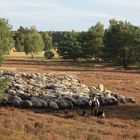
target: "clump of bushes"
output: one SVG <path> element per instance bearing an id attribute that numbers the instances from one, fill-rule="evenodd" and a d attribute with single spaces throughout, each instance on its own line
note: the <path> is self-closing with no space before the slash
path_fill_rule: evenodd
<path id="1" fill-rule="evenodd" d="M 54 56 L 54 52 L 51 50 L 46 50 L 44 54 L 45 58 L 48 59 L 52 59 Z"/>

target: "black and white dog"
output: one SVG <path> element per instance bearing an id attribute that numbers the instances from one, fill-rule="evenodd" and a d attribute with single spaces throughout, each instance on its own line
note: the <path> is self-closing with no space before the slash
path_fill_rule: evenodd
<path id="1" fill-rule="evenodd" d="M 105 112 L 104 111 L 95 109 L 94 112 L 94 116 L 101 118 L 105 118 Z"/>

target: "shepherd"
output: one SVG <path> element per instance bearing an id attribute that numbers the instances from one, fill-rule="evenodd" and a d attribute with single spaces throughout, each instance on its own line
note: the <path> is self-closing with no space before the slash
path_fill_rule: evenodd
<path id="1" fill-rule="evenodd" d="M 100 105 L 100 103 L 98 99 L 95 94 L 90 94 L 89 98 L 90 97 L 89 105 L 91 106 L 91 115 L 93 116 L 94 115 L 94 111 L 97 110 L 98 112 Z M 91 90 L 90 88 L 90 92 L 93 92 Z"/>

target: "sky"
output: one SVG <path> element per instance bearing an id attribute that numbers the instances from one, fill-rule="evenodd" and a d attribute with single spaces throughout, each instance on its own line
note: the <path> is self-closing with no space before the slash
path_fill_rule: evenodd
<path id="1" fill-rule="evenodd" d="M 98 22 L 98 21 L 103 23 L 106 27 L 108 27 L 110 19 L 114 18 L 118 20 L 125 20 L 129 21 L 133 24 L 139 26 L 140 24 L 140 0 L 0 0 L 0 17 L 3 18 L 9 19 L 9 23 L 12 25 L 14 30 L 18 29 L 21 25 L 25 27 L 35 25 L 38 30 L 43 31 L 71 31 L 72 29 L 78 31 L 82 31 L 89 30 L 87 29 Z"/>

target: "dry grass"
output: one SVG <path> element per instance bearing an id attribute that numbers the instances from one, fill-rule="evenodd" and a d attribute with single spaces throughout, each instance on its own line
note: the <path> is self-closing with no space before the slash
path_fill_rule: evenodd
<path id="1" fill-rule="evenodd" d="M 17 59 L 20 60 L 18 59 L 23 60 L 31 60 L 31 54 L 26 55 L 25 52 L 15 52 L 11 51 L 10 54 L 5 56 L 7 59 L 15 59 L 13 60 Z M 45 51 L 44 53 L 44 51 L 41 51 L 34 54 L 34 60 L 46 60 L 44 56 Z M 54 57 L 54 58 L 58 58 L 59 57 L 56 51 L 53 50 L 55 56 Z"/>
<path id="2" fill-rule="evenodd" d="M 10 59 L 18 59 L 23 60 L 21 59 L 27 60 L 31 60 L 31 54 L 26 55 L 25 52 L 10 52 L 10 54 L 5 56 L 7 57 L 5 58 Z M 40 51 L 42 52 L 39 52 L 34 55 L 34 59 L 36 60 L 40 59 L 38 60 L 44 60 L 45 59 L 44 56 L 44 51 Z"/>
<path id="3" fill-rule="evenodd" d="M 21 139 L 28 140 L 55 140 L 69 140 L 73 139 L 76 140 L 78 139 L 83 140 L 106 139 L 110 140 L 123 139 L 139 139 L 140 135 L 140 120 L 126 119 L 126 120 L 118 118 L 112 118 L 112 117 L 105 119 L 100 119 L 93 117 L 83 118 L 82 116 L 78 115 L 80 111 L 81 110 L 77 110 L 72 112 L 74 116 L 73 118 L 66 119 L 65 116 L 64 111 L 54 112 L 56 113 L 50 113 L 46 111 L 42 110 L 42 112 L 40 111 L 36 112 L 38 111 L 28 110 L 22 110 L 11 108 L 1 108 L 0 111 L 0 131 L 1 139 L 4 140 L 10 139 L 17 140 L 23 140 Z"/>
<path id="4" fill-rule="evenodd" d="M 7 60 L 1 69 L 16 71 L 29 72 L 46 72 L 54 74 L 68 74 L 73 75 L 79 78 L 83 84 L 92 85 L 97 85 L 100 83 L 104 84 L 108 89 L 118 92 L 126 96 L 132 97 L 136 99 L 137 103 L 132 105 L 125 105 L 105 107 L 101 108 L 106 111 L 106 119 L 100 119 L 90 116 L 84 119 L 81 115 L 82 110 L 78 109 L 74 110 L 68 114 L 65 114 L 65 111 L 52 112 L 45 110 L 21 110 L 13 108 L 0 108 L 0 139 L 5 140 L 78 140 L 100 140 L 104 139 L 111 140 L 140 140 L 140 70 L 128 70 L 130 71 L 117 70 L 111 67 L 107 68 L 105 66 L 81 63 L 60 62 L 28 61 L 23 60 L 19 61 L 14 60 Z M 88 113 L 91 112 L 87 109 Z"/>

